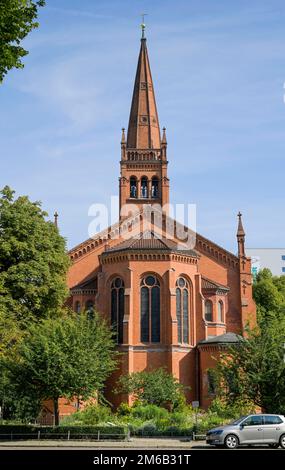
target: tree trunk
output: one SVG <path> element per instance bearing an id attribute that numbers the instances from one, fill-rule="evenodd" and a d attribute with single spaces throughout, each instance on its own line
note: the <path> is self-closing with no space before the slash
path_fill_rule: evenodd
<path id="1" fill-rule="evenodd" d="M 59 425 L 59 411 L 58 402 L 58 398 L 54 398 L 53 402 L 54 404 L 54 425 L 57 426 Z"/>

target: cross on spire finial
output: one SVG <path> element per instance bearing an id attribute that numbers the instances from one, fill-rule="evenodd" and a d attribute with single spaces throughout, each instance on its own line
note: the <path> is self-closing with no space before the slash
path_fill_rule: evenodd
<path id="1" fill-rule="evenodd" d="M 146 29 L 145 20 L 145 16 L 147 16 L 147 14 L 146 13 L 142 13 L 141 15 L 142 19 L 141 27 L 142 31 L 142 37 L 140 38 L 144 39 L 145 37 L 145 27 Z"/>

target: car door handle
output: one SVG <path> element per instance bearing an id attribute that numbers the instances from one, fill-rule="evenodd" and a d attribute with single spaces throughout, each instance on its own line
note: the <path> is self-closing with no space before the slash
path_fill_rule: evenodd
<path id="1" fill-rule="evenodd" d="M 258 431 L 263 431 L 263 428 L 258 428 Z"/>
<path id="2" fill-rule="evenodd" d="M 277 427 L 276 430 L 280 430 L 280 427 Z"/>

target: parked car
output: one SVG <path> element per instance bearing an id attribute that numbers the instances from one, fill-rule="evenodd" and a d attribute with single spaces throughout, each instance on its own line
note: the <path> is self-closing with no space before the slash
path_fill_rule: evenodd
<path id="1" fill-rule="evenodd" d="M 234 449 L 241 445 L 246 445 L 267 444 L 272 448 L 277 448 L 280 446 L 285 450 L 285 418 L 283 415 L 263 414 L 256 414 L 244 416 L 226 425 L 211 429 L 207 432 L 206 439 L 207 444 L 218 446 L 224 446 L 229 449 Z"/>

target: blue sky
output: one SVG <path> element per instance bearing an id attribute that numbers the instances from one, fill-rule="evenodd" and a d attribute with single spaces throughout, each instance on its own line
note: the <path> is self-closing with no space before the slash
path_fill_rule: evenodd
<path id="1" fill-rule="evenodd" d="M 69 248 L 88 237 L 88 209 L 91 203 L 109 203 L 110 196 L 118 193 L 121 128 L 127 126 L 140 37 L 140 12 L 146 12 L 148 46 L 161 126 L 167 127 L 171 202 L 176 203 L 197 203 L 197 231 L 235 253 L 238 209 L 243 212 L 248 247 L 284 247 L 285 104 L 283 100 L 285 75 L 285 4 L 283 0 L 224 1 L 220 0 L 47 0 L 47 6 L 40 12 L 40 27 L 24 41 L 31 54 L 25 59 L 25 69 L 10 72 L 0 90 L 0 154 L 1 162 L 0 187 L 8 184 L 20 194 L 27 194 L 34 200 L 41 200 L 43 206 L 51 215 L 58 210 L 61 233 L 67 238 Z"/>

